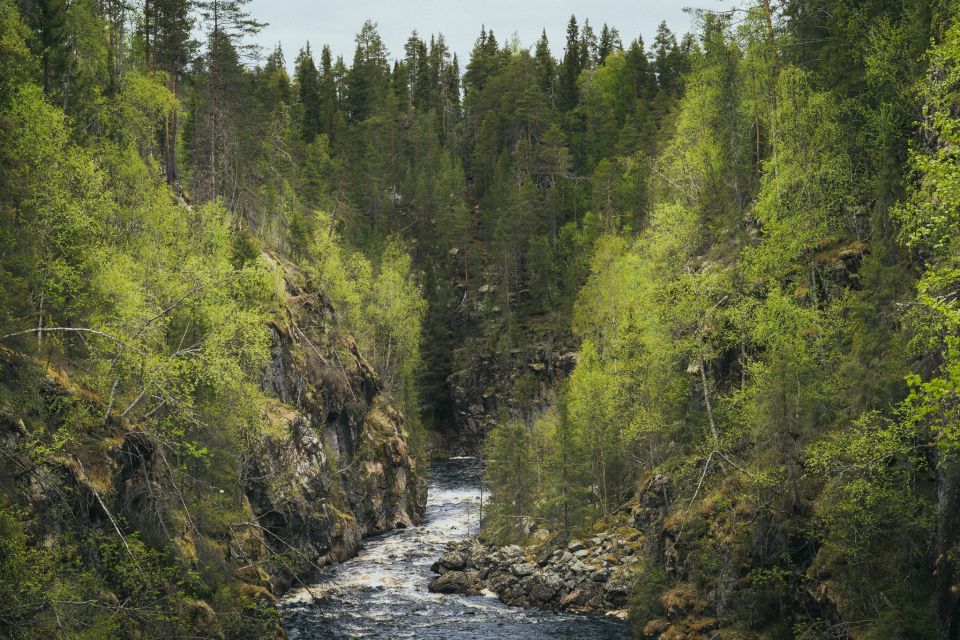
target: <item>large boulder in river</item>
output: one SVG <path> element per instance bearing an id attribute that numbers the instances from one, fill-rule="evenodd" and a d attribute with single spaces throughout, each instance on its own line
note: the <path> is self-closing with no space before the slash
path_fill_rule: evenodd
<path id="1" fill-rule="evenodd" d="M 435 593 L 442 593 L 449 594 L 456 593 L 472 595 L 478 595 L 480 591 L 478 571 L 473 570 L 461 571 L 449 570 L 442 575 L 434 579 L 428 586 L 428 591 Z"/>

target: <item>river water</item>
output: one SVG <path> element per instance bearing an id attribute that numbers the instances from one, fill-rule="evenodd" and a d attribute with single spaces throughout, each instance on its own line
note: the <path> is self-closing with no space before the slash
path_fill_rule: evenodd
<path id="1" fill-rule="evenodd" d="M 419 527 L 392 532 L 365 541 L 364 549 L 353 559 L 328 569 L 308 591 L 303 589 L 291 593 L 280 603 L 285 626 L 291 640 L 342 639 L 346 638 L 397 639 L 401 638 L 475 640 L 510 639 L 624 640 L 630 637 L 625 624 L 614 618 L 551 612 L 508 607 L 491 596 L 465 596 L 428 593 L 427 586 L 432 576 L 429 567 L 443 553 L 446 543 L 476 534 L 479 514 L 479 468 L 471 458 L 433 463 L 428 484 L 428 500 L 424 523 Z"/>

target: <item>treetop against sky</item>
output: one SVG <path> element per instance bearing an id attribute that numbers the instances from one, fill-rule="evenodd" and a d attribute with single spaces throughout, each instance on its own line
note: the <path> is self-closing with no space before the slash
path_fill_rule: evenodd
<path id="1" fill-rule="evenodd" d="M 269 24 L 257 37 L 266 54 L 280 42 L 290 65 L 298 50 L 308 41 L 316 49 L 327 43 L 335 55 L 343 55 L 348 62 L 354 51 L 354 37 L 366 19 L 375 21 L 392 58 L 402 56 L 404 43 L 415 28 L 426 39 L 432 33 L 443 33 L 451 50 L 465 62 L 482 25 L 493 30 L 502 43 L 516 33 L 522 46 L 532 47 L 545 28 L 555 56 L 561 56 L 567 22 L 574 13 L 581 22 L 587 18 L 598 32 L 605 22 L 618 29 L 627 44 L 640 34 L 648 44 L 652 40 L 661 21 L 666 21 L 675 33 L 682 34 L 690 28 L 692 15 L 687 9 L 725 10 L 736 4 L 730 0 L 595 0 L 588 2 L 581 0 L 485 0 L 417 0 L 413 2 L 396 2 L 385 0 L 371 0 L 360 2 L 337 2 L 309 0 L 253 0 L 249 7 L 252 15 Z"/>

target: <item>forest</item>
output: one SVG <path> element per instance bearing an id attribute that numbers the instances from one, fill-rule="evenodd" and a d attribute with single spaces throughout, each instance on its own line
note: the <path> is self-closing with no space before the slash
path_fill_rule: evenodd
<path id="1" fill-rule="evenodd" d="M 379 518 L 347 542 L 306 548 L 291 538 L 296 508 L 281 526 L 257 500 L 298 479 L 266 475 L 265 446 L 298 429 L 290 410 L 340 426 L 335 446 L 321 434 L 316 496 L 329 496 L 320 536 L 366 518 L 351 460 L 427 475 L 432 457 L 478 455 L 489 490 L 480 538 L 489 545 L 527 544 L 538 535 L 578 536 L 630 528 L 642 554 L 629 599 L 629 628 L 638 639 L 960 639 L 960 8 L 947 0 L 745 0 L 730 11 L 696 11 L 692 33 L 675 33 L 663 22 L 652 41 L 572 15 L 563 42 L 526 43 L 482 27 L 467 60 L 457 58 L 441 34 L 412 33 L 402 51 L 388 51 L 374 21 L 363 23 L 348 61 L 315 42 L 295 52 L 255 47 L 261 24 L 242 0 L 0 0 L 0 638 L 283 638 L 276 597 L 324 563 L 346 558 L 364 535 L 417 522 L 416 508 Z M 140 477 L 122 458 L 134 449 L 144 469 Z M 308 381 L 284 385 L 293 367 Z M 135 506 L 129 488 L 146 477 Z"/>

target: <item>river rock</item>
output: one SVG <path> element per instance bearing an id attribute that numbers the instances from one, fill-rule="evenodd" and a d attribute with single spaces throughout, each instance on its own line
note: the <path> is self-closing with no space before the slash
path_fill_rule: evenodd
<path id="1" fill-rule="evenodd" d="M 569 608 L 581 607 L 587 604 L 587 602 L 591 600 L 593 596 L 592 592 L 586 589 L 578 589 L 573 591 L 561 600 L 562 607 Z"/>
<path id="2" fill-rule="evenodd" d="M 536 561 L 538 566 L 542 568 L 543 567 L 547 566 L 550 562 L 556 558 L 556 551 L 550 549 L 546 549 L 539 554 Z"/>
<path id="3" fill-rule="evenodd" d="M 627 602 L 633 586 L 632 581 L 626 573 L 618 573 L 605 583 L 605 588 L 606 598 L 610 603 L 616 607 L 624 606 Z"/>
<path id="4" fill-rule="evenodd" d="M 550 571 L 533 576 L 530 588 L 530 601 L 541 607 L 551 601 L 564 585 L 560 577 Z"/>
<path id="5" fill-rule="evenodd" d="M 549 609 L 605 613 L 622 610 L 632 593 L 634 568 L 639 561 L 637 550 L 641 538 L 628 535 L 629 543 L 622 536 L 600 533 L 588 538 L 586 542 L 580 540 L 535 542 L 526 547 L 511 545 L 500 548 L 475 541 L 453 543 L 431 569 L 440 575 L 430 585 L 431 591 L 446 593 L 492 593 L 509 606 L 532 606 Z"/>
<path id="6" fill-rule="evenodd" d="M 463 554 L 457 551 L 449 551 L 442 556 L 439 562 L 442 566 L 450 570 L 460 571 L 466 567 L 466 561 Z"/>
<path id="7" fill-rule="evenodd" d="M 445 573 L 432 581 L 428 586 L 428 590 L 435 593 L 479 593 L 475 583 L 477 576 L 471 576 L 469 572 L 452 570 Z"/>

